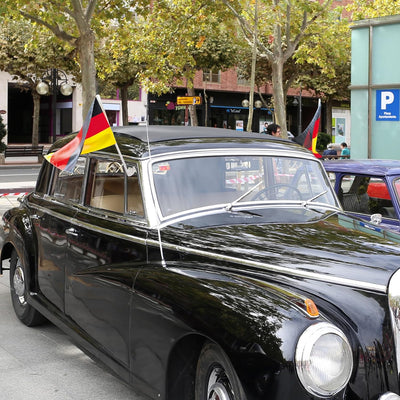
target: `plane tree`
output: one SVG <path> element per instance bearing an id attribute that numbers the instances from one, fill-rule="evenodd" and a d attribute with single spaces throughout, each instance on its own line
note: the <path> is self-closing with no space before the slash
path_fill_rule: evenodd
<path id="1" fill-rule="evenodd" d="M 49 64 L 58 66 L 72 73 L 78 74 L 74 58 L 62 44 L 53 37 L 49 36 L 43 28 L 39 28 L 27 20 L 11 18 L 4 16 L 0 19 L 0 70 L 7 71 L 13 78 L 14 84 L 24 91 L 28 91 L 32 94 L 33 104 L 32 145 L 37 147 L 39 139 L 39 127 L 40 97 L 35 88 L 48 68 Z"/>
<path id="2" fill-rule="evenodd" d="M 300 45 L 294 57 L 298 73 L 296 77 L 297 84 L 316 93 L 326 105 L 326 132 L 331 135 L 332 123 L 332 109 L 333 101 L 349 100 L 350 94 L 349 88 L 351 80 L 350 78 L 351 70 L 351 38 L 349 22 L 346 18 L 341 17 L 343 11 L 343 7 L 339 7 L 329 13 L 328 17 L 321 24 L 316 33 L 310 36 L 308 40 Z"/>
<path id="3" fill-rule="evenodd" d="M 102 41 L 100 51 L 96 55 L 98 66 L 99 76 L 108 82 L 112 82 L 121 89 L 122 97 L 131 83 L 138 83 L 144 87 L 150 92 L 160 94 L 170 91 L 172 87 L 183 85 L 187 87 L 188 96 L 194 96 L 193 81 L 196 71 L 204 69 L 222 70 L 234 66 L 237 61 L 237 47 L 236 36 L 232 34 L 233 26 L 230 21 L 225 22 L 226 12 L 225 8 L 211 0 L 196 1 L 177 0 L 173 1 L 154 1 L 148 12 L 143 12 L 131 20 L 121 20 L 116 23 L 111 22 L 108 31 L 107 41 Z M 195 106 L 189 106 L 192 125 L 198 125 Z"/>
<path id="4" fill-rule="evenodd" d="M 358 20 L 363 19 L 380 17 L 400 14 L 400 4 L 398 1 L 390 0 L 359 0 L 356 2 L 354 2 L 348 5 L 348 10 L 352 12 L 353 20 Z"/>
<path id="5" fill-rule="evenodd" d="M 250 2 L 243 0 L 221 0 L 240 23 L 244 38 L 251 49 L 255 43 L 258 57 L 266 60 L 270 64 L 275 120 L 281 127 L 285 138 L 287 134 L 286 119 L 286 94 L 284 86 L 284 69 L 294 56 L 300 45 L 309 39 L 315 32 L 329 12 L 330 0 L 319 1 L 297 0 L 288 1 L 278 0 L 259 0 Z M 257 26 L 254 22 L 254 15 L 257 15 Z M 257 39 L 254 43 L 255 31 L 257 29 Z M 258 9 L 256 14 L 254 9 L 256 5 Z"/>
<path id="6" fill-rule="evenodd" d="M 194 97 L 194 76 L 198 70 L 225 70 L 236 65 L 238 60 L 238 41 L 235 22 L 226 18 L 226 9 L 219 3 L 212 0 L 174 0 L 176 1 L 155 2 L 146 24 L 137 52 L 137 61 L 145 60 L 147 68 L 140 72 L 140 78 L 151 91 L 160 92 L 169 91 L 173 86 L 182 85 L 186 86 L 188 95 Z M 198 125 L 197 116 L 195 106 L 188 106 L 192 125 Z M 150 54 L 154 59 L 146 60 Z M 204 99 L 207 100 L 206 91 Z"/>
<path id="7" fill-rule="evenodd" d="M 69 45 L 75 53 L 80 69 L 83 94 L 83 100 L 82 115 L 86 115 L 96 93 L 96 68 L 94 50 L 96 40 L 100 39 L 99 35 L 103 32 L 102 26 L 105 21 L 132 18 L 138 12 L 148 6 L 148 1 L 128 0 L 124 1 L 114 0 L 53 0 L 49 1 L 33 0 L 3 0 L 0 5 L 0 14 L 18 17 L 22 16 L 36 24 L 44 27 L 61 41 Z"/>

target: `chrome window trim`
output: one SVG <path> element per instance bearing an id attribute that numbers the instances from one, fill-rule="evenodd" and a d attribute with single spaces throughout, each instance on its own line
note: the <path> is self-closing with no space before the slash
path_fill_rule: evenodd
<path id="1" fill-rule="evenodd" d="M 89 229 L 93 231 L 97 231 L 103 234 L 108 234 L 114 237 L 118 237 L 125 240 L 130 240 L 145 245 L 149 243 L 148 239 L 144 239 L 140 237 L 124 233 L 85 222 L 81 221 L 74 217 L 65 216 L 64 214 L 53 211 L 43 206 L 33 205 L 33 207 L 51 216 L 59 219 L 82 228 Z M 129 225 L 134 225 L 129 221 L 130 217 L 126 218 L 121 218 L 124 214 L 116 214 L 109 217 L 112 219 L 121 223 L 126 223 L 130 222 Z M 99 217 L 104 217 L 105 213 L 98 213 L 95 211 L 89 214 L 98 214 Z M 158 241 L 152 241 L 156 243 L 158 247 Z M 139 221 L 135 221 L 136 224 Z M 143 227 L 146 228 L 145 224 Z"/>
<path id="2" fill-rule="evenodd" d="M 225 156 L 225 157 L 242 155 L 251 156 L 269 156 L 289 158 L 293 157 L 297 159 L 304 159 L 319 163 L 322 171 L 325 171 L 321 162 L 312 154 L 305 153 L 300 155 L 297 151 L 292 151 L 277 149 L 271 149 L 225 148 L 192 150 L 167 153 L 150 157 L 142 161 L 143 165 L 143 179 L 149 179 L 146 183 L 146 188 L 143 187 L 144 193 L 147 188 L 144 198 L 151 198 L 155 214 L 149 210 L 148 214 L 150 226 L 160 225 L 169 220 L 173 220 L 183 214 L 187 215 L 194 214 L 207 208 L 215 208 L 215 205 L 188 210 L 168 216 L 163 216 L 157 198 L 152 171 L 153 163 L 171 160 L 200 157 Z M 337 197 L 333 189 L 330 185 L 329 180 L 327 180 L 334 199 L 338 202 Z"/>

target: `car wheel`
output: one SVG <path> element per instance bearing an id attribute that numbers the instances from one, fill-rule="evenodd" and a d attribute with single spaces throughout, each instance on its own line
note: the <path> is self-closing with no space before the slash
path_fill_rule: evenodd
<path id="1" fill-rule="evenodd" d="M 195 400 L 245 400 L 246 398 L 241 384 L 228 358 L 222 350 L 216 345 L 212 343 L 208 343 L 204 345 L 200 355 L 197 366 L 195 388 Z"/>
<path id="2" fill-rule="evenodd" d="M 23 266 L 22 261 L 14 248 L 11 255 L 10 264 L 10 289 L 12 302 L 15 313 L 21 322 L 28 326 L 34 326 L 45 322 L 45 318 L 26 301 L 26 296 L 28 284 L 28 274 L 25 267 Z"/>

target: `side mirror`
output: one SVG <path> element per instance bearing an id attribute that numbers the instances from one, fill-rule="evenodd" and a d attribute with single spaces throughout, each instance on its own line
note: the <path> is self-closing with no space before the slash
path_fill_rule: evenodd
<path id="1" fill-rule="evenodd" d="M 370 222 L 377 225 L 381 224 L 382 220 L 382 215 L 378 213 L 374 214 L 373 213 L 370 217 Z"/>

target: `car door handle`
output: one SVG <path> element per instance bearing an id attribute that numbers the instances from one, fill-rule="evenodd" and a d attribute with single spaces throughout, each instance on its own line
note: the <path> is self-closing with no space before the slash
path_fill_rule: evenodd
<path id="1" fill-rule="evenodd" d="M 76 229 L 71 227 L 71 228 L 66 229 L 65 232 L 66 234 L 70 236 L 77 237 L 79 236 L 79 232 Z"/>

